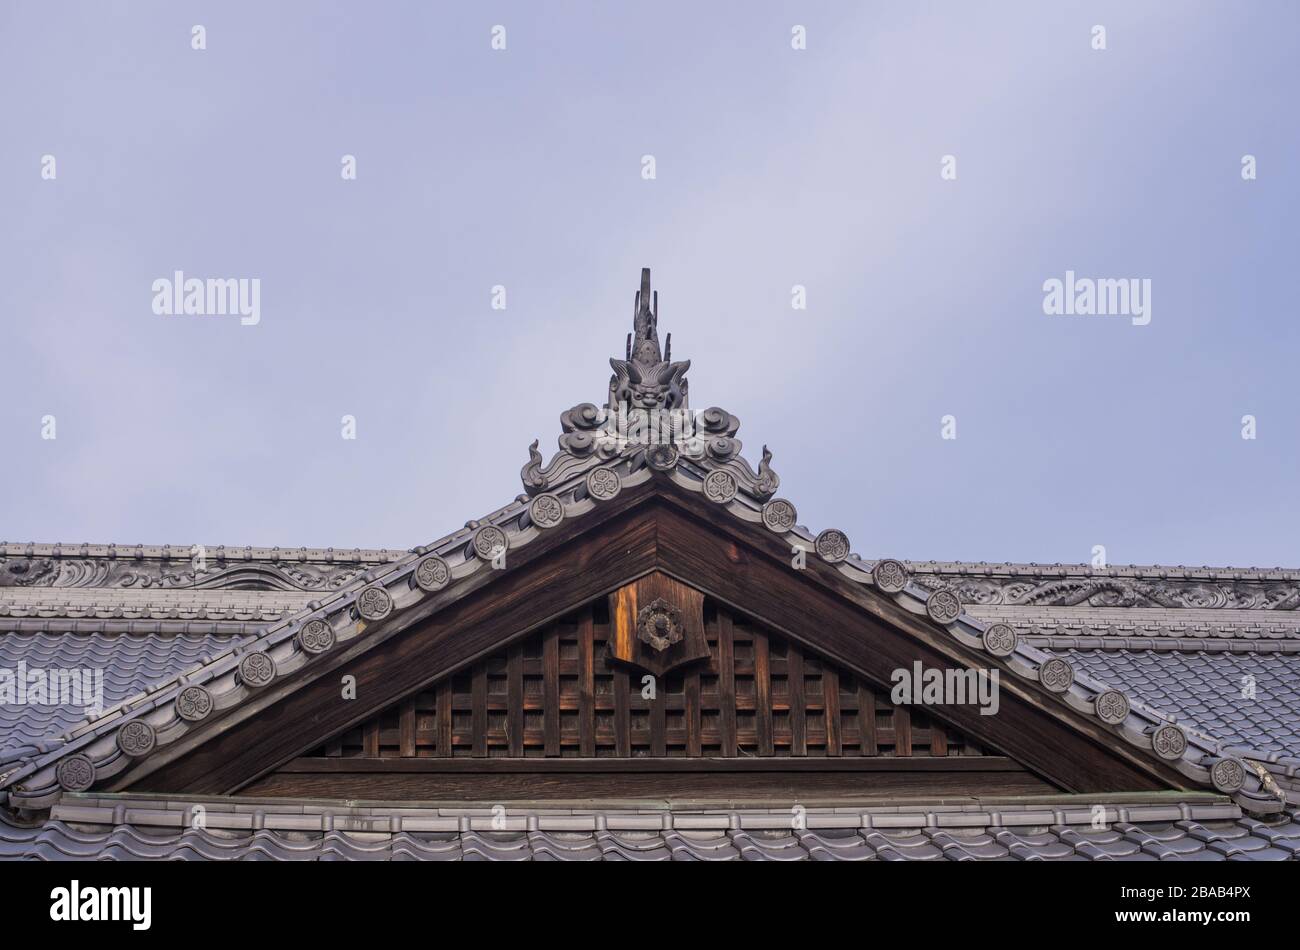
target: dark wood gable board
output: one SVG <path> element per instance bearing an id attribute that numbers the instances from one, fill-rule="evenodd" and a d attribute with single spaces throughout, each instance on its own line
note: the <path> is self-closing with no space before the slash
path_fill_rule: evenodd
<path id="1" fill-rule="evenodd" d="M 436 599 L 386 621 L 393 633 L 378 649 L 370 649 L 374 631 L 323 664 L 315 676 L 230 715 L 170 755 L 146 777 L 126 772 L 116 789 L 219 794 L 233 792 L 438 679 L 653 570 L 662 570 L 884 688 L 893 670 L 920 661 L 927 667 L 986 666 L 987 658 L 963 647 L 940 629 L 871 590 L 847 581 L 810 553 L 806 571 L 790 569 L 788 542 L 764 529 L 747 525 L 658 479 L 639 491 L 628 491 L 590 515 L 521 550 L 507 571 L 480 573 L 477 589 L 448 605 Z M 1179 774 L 1113 738 L 1095 723 L 1009 674 L 1002 677 L 1000 714 L 982 717 L 974 706 L 934 707 L 933 715 L 984 745 L 1001 751 L 1061 789 L 1086 793 L 1185 787 Z M 346 673 L 357 677 L 357 700 L 339 702 L 339 677 Z"/>
<path id="2" fill-rule="evenodd" d="M 919 661 L 927 668 L 988 668 L 995 665 L 986 654 L 966 648 L 926 618 L 910 613 L 890 598 L 848 580 L 809 550 L 804 571 L 790 569 L 791 543 L 765 530 L 740 526 L 713 505 L 682 492 L 666 493 L 659 527 L 658 566 L 674 576 L 690 578 L 695 586 L 879 684 L 888 684 L 893 671 Z M 1188 787 L 1182 774 L 1115 737 L 1098 723 L 1007 671 L 1000 678 L 1000 713 L 984 717 L 974 705 L 928 706 L 936 717 L 1009 756 L 1065 790 L 1079 792 L 1137 791 Z"/>
<path id="3" fill-rule="evenodd" d="M 246 788 L 246 794 L 420 800 L 582 798 L 795 799 L 1048 792 L 1056 790 L 1003 756 L 985 754 L 977 743 L 927 717 L 924 711 L 892 706 L 882 690 L 713 602 L 701 611 L 701 646 L 705 659 L 659 677 L 653 701 L 642 694 L 642 675 L 617 658 L 628 651 L 615 594 L 608 609 L 602 599 L 407 698 Z"/>
<path id="4" fill-rule="evenodd" d="M 320 658 L 303 675 L 270 688 L 195 735 L 161 749 L 142 764 L 116 778 L 109 790 L 152 790 L 222 795 L 233 791 L 435 679 L 466 664 L 655 568 L 657 521 L 651 517 L 623 517 L 624 513 L 643 504 L 654 493 L 650 485 L 627 491 L 581 518 L 565 522 L 518 551 L 508 552 L 506 571 L 484 571 L 367 630 L 364 636 Z M 356 677 L 357 699 L 340 703 L 341 676 Z"/>

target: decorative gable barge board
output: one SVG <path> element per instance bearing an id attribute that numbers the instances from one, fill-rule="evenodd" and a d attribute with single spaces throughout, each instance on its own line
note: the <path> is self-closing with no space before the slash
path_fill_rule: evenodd
<path id="1" fill-rule="evenodd" d="M 661 536 L 670 541 L 659 548 L 661 569 L 690 582 L 712 596 L 882 685 L 892 686 L 891 672 L 920 660 L 925 668 L 1000 668 L 990 656 L 966 649 L 925 618 L 903 609 L 894 600 L 847 581 L 809 549 L 804 570 L 792 570 L 788 542 L 722 517 L 717 508 L 678 491 L 667 494 Z M 927 712 L 1018 761 L 1064 789 L 1088 792 L 1187 788 L 1187 779 L 1178 772 L 1130 748 L 1098 725 L 1003 668 L 998 715 L 982 716 L 974 705 L 926 706 Z M 763 579 L 749 581 L 760 571 Z"/>
<path id="2" fill-rule="evenodd" d="M 785 542 L 721 517 L 710 506 L 657 479 L 604 505 L 579 522 L 520 550 L 504 572 L 484 572 L 456 592 L 469 595 L 448 603 L 437 596 L 370 630 L 308 682 L 296 681 L 247 705 L 149 760 L 151 775 L 131 770 L 119 776 L 112 788 L 224 795 L 233 792 L 421 687 L 657 567 L 885 687 L 892 671 L 920 660 L 926 667 L 979 666 L 990 662 L 945 639 L 928 621 L 844 580 L 811 555 L 803 572 L 790 569 Z M 928 711 L 987 745 L 1006 753 L 1063 790 L 1091 792 L 1185 787 L 1180 774 L 1135 755 L 1065 705 L 1037 695 L 1010 675 L 1002 679 L 1000 713 L 982 717 L 974 706 L 933 707 Z M 339 676 L 347 672 L 357 678 L 358 699 L 339 702 Z M 387 634 L 384 649 L 372 649 Z"/>
<path id="3" fill-rule="evenodd" d="M 229 793 L 438 678 L 462 668 L 509 641 L 517 639 L 654 568 L 656 522 L 618 518 L 654 492 L 650 484 L 628 490 L 579 519 L 568 520 L 507 557 L 506 571 L 481 571 L 370 628 L 345 648 L 326 654 L 309 679 L 289 678 L 232 710 L 210 728 L 197 730 L 115 777 L 108 790 L 156 788 L 174 792 Z M 340 679 L 345 673 L 357 677 L 357 699 L 340 703 Z M 566 545 L 580 535 L 581 544 Z"/>

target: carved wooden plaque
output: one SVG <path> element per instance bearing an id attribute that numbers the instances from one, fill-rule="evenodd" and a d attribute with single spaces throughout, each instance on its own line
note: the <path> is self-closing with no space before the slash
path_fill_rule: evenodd
<path id="1" fill-rule="evenodd" d="M 672 669 L 710 656 L 704 629 L 703 608 L 704 595 L 685 584 L 658 572 L 644 576 L 610 594 L 611 634 L 609 640 L 609 654 L 611 659 L 632 665 L 658 676 Z"/>

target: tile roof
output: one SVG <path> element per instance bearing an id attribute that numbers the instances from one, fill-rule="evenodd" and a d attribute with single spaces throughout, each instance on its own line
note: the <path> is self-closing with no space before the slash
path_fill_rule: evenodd
<path id="1" fill-rule="evenodd" d="M 89 670 L 102 672 L 103 707 L 112 707 L 158 683 L 197 666 L 248 638 L 225 635 L 190 636 L 152 634 L 141 636 L 99 634 L 5 633 L 0 634 L 0 669 L 18 670 L 19 664 L 47 670 Z M 67 705 L 0 703 L 0 759 L 44 752 L 58 745 L 53 738 L 84 719 L 84 707 Z"/>
<path id="2" fill-rule="evenodd" d="M 0 814 L 0 859 L 59 860 L 177 860 L 380 861 L 427 860 L 456 861 L 728 860 L 775 861 L 835 860 L 922 861 L 1022 860 L 1161 861 L 1296 860 L 1300 857 L 1300 822 L 1292 812 L 1264 822 L 1247 816 L 1225 800 L 1087 800 L 979 802 L 964 805 L 806 808 L 796 826 L 790 809 L 709 811 L 518 807 L 495 812 L 486 805 L 365 808 L 234 799 L 176 802 L 138 797 L 69 795 L 39 824 L 25 827 Z"/>
<path id="3" fill-rule="evenodd" d="M 1253 609 L 1056 606 L 1030 607 L 970 604 L 969 611 L 987 621 L 1010 623 L 1035 645 L 1108 649 L 1130 648 L 1134 641 L 1158 640 L 1159 649 L 1202 649 L 1201 644 L 1210 643 L 1211 648 L 1244 652 L 1257 649 L 1293 652 L 1300 644 L 1300 612 Z"/>
<path id="4" fill-rule="evenodd" d="M 1266 758 L 1271 754 L 1300 759 L 1300 657 L 1292 653 L 1257 653 L 1244 654 L 1140 650 L 1068 650 L 1050 651 L 1065 658 L 1100 681 L 1124 688 L 1173 721 L 1184 722 L 1251 756 Z"/>

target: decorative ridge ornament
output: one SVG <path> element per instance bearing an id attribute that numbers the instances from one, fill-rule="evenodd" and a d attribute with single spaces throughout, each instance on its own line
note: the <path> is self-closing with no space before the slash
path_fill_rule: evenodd
<path id="1" fill-rule="evenodd" d="M 757 471 L 741 456 L 742 443 L 735 437 L 741 420 L 716 405 L 698 413 L 689 408 L 687 372 L 691 361 L 672 361 L 670 334 L 660 349 L 657 292 L 651 291 L 650 270 L 645 268 L 634 300 L 633 332 L 627 335 L 624 358 L 609 360 L 613 372 L 604 406 L 584 402 L 562 413 L 558 453 L 546 463 L 535 440 L 528 448 L 529 457 L 519 473 L 526 493 L 534 497 L 579 479 L 596 466 L 619 459 L 631 459 L 642 452 L 653 471 L 670 472 L 684 459 L 710 470 L 726 469 L 737 488 L 761 503 L 774 497 L 781 481 L 771 466 L 772 454 L 765 445 Z M 713 482 L 715 486 L 726 482 L 725 476 Z"/>
<path id="2" fill-rule="evenodd" d="M 1232 758 L 1224 758 L 1215 763 L 1211 770 L 1211 780 L 1216 789 L 1225 793 L 1230 794 L 1241 789 L 1245 782 L 1246 772 L 1245 767 L 1240 760 Z"/>
<path id="3" fill-rule="evenodd" d="M 1124 693 L 1115 689 L 1108 689 L 1097 696 L 1094 702 L 1095 712 L 1099 719 L 1110 725 L 1117 725 L 1123 722 L 1128 717 L 1130 710 L 1130 704 Z"/>
<path id="4" fill-rule="evenodd" d="M 652 293 L 650 268 L 642 268 L 641 285 L 634 299 L 634 332 L 627 337 L 626 360 L 610 359 L 615 376 L 611 377 L 608 407 L 627 405 L 642 409 L 663 409 L 686 408 L 688 404 L 688 386 L 684 376 L 691 362 L 671 362 L 671 334 L 667 338 L 667 349 L 661 352 L 658 334 L 658 305 L 657 292 Z"/>
<path id="5" fill-rule="evenodd" d="M 152 726 L 140 720 L 132 720 L 124 725 L 117 733 L 116 742 L 119 749 L 128 756 L 135 757 L 142 757 L 149 754 L 154 748 L 156 744 L 156 732 Z"/>
<path id="6" fill-rule="evenodd" d="M 94 783 L 96 771 L 95 766 L 88 756 L 79 753 L 62 760 L 56 768 L 56 779 L 60 787 L 69 792 L 79 792 L 88 790 Z"/>
<path id="7" fill-rule="evenodd" d="M 1186 732 L 1180 727 L 1174 724 L 1168 723 L 1158 727 L 1152 734 L 1152 746 L 1157 755 L 1167 760 L 1176 760 L 1182 757 L 1188 746 L 1188 740 Z"/>
<path id="8" fill-rule="evenodd" d="M 180 718 L 189 722 L 197 722 L 203 720 L 212 712 L 213 706 L 212 696 L 206 688 L 200 685 L 190 685 L 182 689 L 178 694 L 174 703 L 175 709 Z"/>

